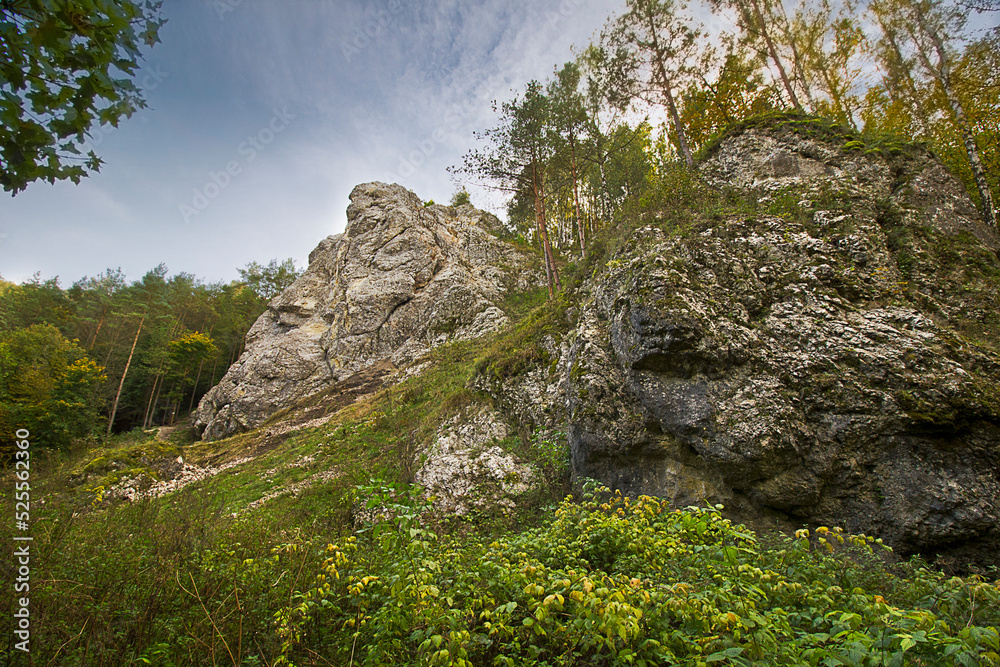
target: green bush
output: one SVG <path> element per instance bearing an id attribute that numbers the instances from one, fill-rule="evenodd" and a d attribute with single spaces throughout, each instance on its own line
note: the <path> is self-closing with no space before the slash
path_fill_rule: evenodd
<path id="1" fill-rule="evenodd" d="M 949 578 L 914 565 L 906 578 L 888 574 L 877 557 L 880 541 L 825 528 L 799 532 L 776 548 L 763 548 L 753 533 L 722 518 L 718 507 L 678 510 L 657 499 L 614 496 L 575 504 L 567 499 L 540 528 L 489 543 L 440 537 L 423 524 L 420 495 L 402 488 L 381 488 L 366 495 L 373 522 L 358 534 L 328 545 L 328 557 L 313 585 L 277 615 L 285 665 L 317 653 L 334 664 L 531 665 L 906 665 L 1000 665 L 997 629 L 1000 588 L 977 579 Z"/>

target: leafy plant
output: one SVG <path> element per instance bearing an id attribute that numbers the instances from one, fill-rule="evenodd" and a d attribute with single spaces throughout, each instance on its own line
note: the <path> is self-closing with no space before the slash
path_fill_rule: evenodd
<path id="1" fill-rule="evenodd" d="M 50 181 L 69 179 L 76 183 L 90 171 L 98 171 L 102 161 L 93 151 L 81 156 L 86 133 L 106 123 L 114 126 L 146 105 L 141 92 L 132 80 L 138 70 L 141 48 L 159 42 L 158 32 L 163 23 L 159 2 L 126 0 L 103 3 L 33 1 L 0 3 L 0 43 L 4 55 L 0 64 L 0 185 L 14 195 L 36 179 Z"/>
<path id="2" fill-rule="evenodd" d="M 907 578 L 892 576 L 878 565 L 879 541 L 833 529 L 802 530 L 773 548 L 762 547 L 754 533 L 723 518 L 718 507 L 675 509 L 655 498 L 604 494 L 578 504 L 567 498 L 539 528 L 486 543 L 438 537 L 421 524 L 420 504 L 413 490 L 381 488 L 369 493 L 369 508 L 384 508 L 361 532 L 327 546 L 329 556 L 313 584 L 293 606 L 278 613 L 286 665 L 308 648 L 336 664 L 547 665 L 817 665 L 998 664 L 999 588 L 978 579 L 947 578 L 914 564 Z"/>

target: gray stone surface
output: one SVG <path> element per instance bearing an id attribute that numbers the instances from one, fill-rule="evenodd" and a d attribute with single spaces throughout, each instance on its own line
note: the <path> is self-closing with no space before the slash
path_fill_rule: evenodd
<path id="1" fill-rule="evenodd" d="M 206 439 L 215 439 L 256 427 L 277 411 L 383 360 L 402 367 L 443 342 L 479 337 L 502 328 L 508 321 L 499 304 L 510 289 L 524 290 L 540 279 L 525 256 L 490 233 L 500 224 L 494 216 L 471 207 L 425 206 L 415 194 L 398 185 L 367 183 L 353 189 L 344 233 L 326 238 L 311 254 L 309 268 L 293 285 L 273 299 L 247 335 L 246 351 L 199 404 L 194 423 Z"/>
<path id="2" fill-rule="evenodd" d="M 435 439 L 420 455 L 422 463 L 413 480 L 435 499 L 434 506 L 439 511 L 463 515 L 475 508 L 492 507 L 514 508 L 517 498 L 541 482 L 539 475 L 533 468 L 502 448 L 500 443 L 512 435 L 502 416 L 491 409 L 480 407 L 458 415 L 441 426 Z"/>
<path id="3" fill-rule="evenodd" d="M 878 535 L 901 551 L 954 553 L 969 562 L 1000 563 L 1000 368 L 997 236 L 979 220 L 961 186 L 929 154 L 918 152 L 892 160 L 789 133 L 750 130 L 726 140 L 700 170 L 710 185 L 737 189 L 766 206 L 783 201 L 796 215 L 754 214 L 698 223 L 681 233 L 650 226 L 638 228 L 580 291 L 580 315 L 557 367 L 565 369 L 561 381 L 531 382 L 532 372 L 491 390 L 500 404 L 516 404 L 527 385 L 546 395 L 535 402 L 563 400 L 575 478 L 591 477 L 630 494 L 653 494 L 680 505 L 722 502 L 745 517 L 782 515 L 785 525 L 837 525 Z"/>

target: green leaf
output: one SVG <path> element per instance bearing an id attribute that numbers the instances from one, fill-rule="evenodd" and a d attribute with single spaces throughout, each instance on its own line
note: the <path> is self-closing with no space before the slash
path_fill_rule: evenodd
<path id="1" fill-rule="evenodd" d="M 705 662 L 709 663 L 718 662 L 738 656 L 743 652 L 743 648 L 739 647 L 732 647 L 734 648 L 729 648 L 722 651 L 711 654 L 705 658 Z"/>

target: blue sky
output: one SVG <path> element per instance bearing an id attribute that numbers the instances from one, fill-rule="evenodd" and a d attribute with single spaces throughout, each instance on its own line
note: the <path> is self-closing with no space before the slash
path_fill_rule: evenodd
<path id="1" fill-rule="evenodd" d="M 373 180 L 399 182 L 424 198 L 446 203 L 456 189 L 445 167 L 460 163 L 462 154 L 474 145 L 472 132 L 495 124 L 491 100 L 509 98 L 531 78 L 543 79 L 572 56 L 571 46 L 583 47 L 623 1 L 605 0 L 165 0 L 161 42 L 148 52 L 137 80 L 150 106 L 116 128 L 103 128 L 90 140 L 106 166 L 79 185 L 35 183 L 17 197 L 0 197 L 0 276 L 19 283 L 39 271 L 43 278 L 59 276 L 62 285 L 118 266 L 133 280 L 163 261 L 172 273 L 186 271 L 208 281 L 232 280 L 248 262 L 293 257 L 303 267 L 309 253 L 323 237 L 343 230 L 349 193 L 356 184 Z M 474 190 L 473 203 L 499 210 L 501 201 Z"/>

